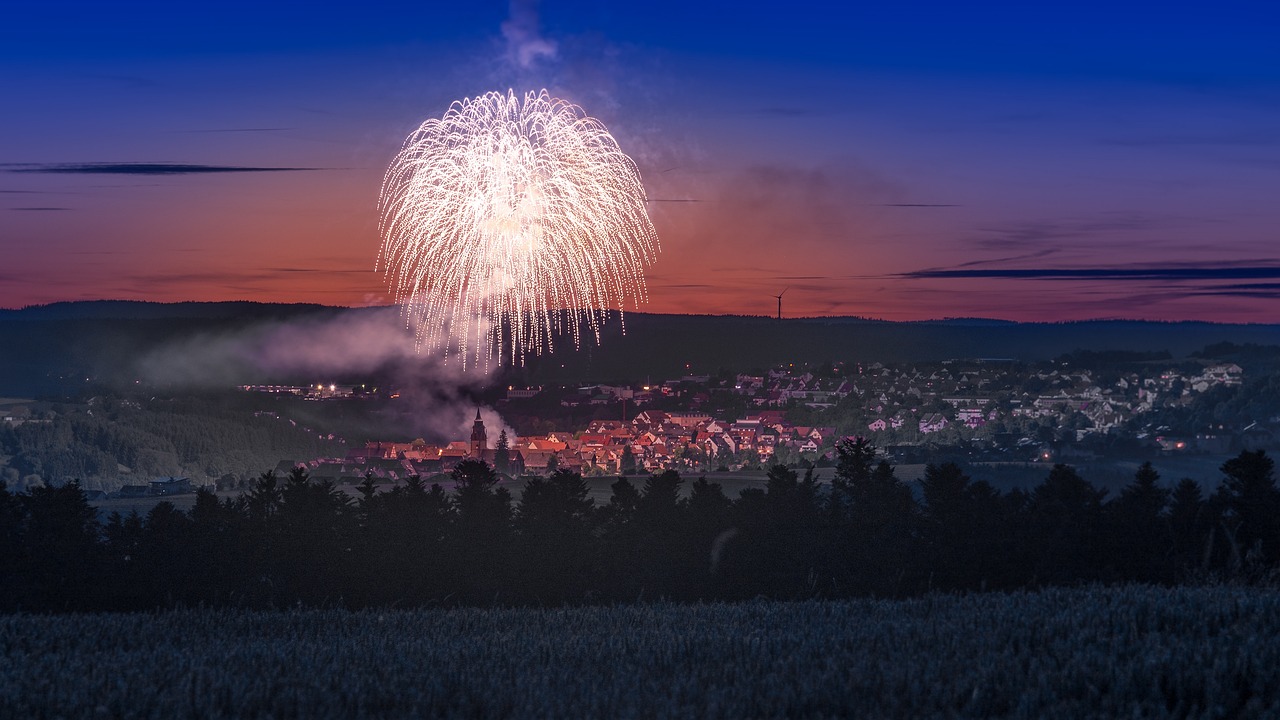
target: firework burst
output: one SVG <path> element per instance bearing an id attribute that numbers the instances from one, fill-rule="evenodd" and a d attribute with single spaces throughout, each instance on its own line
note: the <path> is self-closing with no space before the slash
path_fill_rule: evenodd
<path id="1" fill-rule="evenodd" d="M 431 351 L 458 352 L 464 365 L 499 358 L 522 363 L 527 355 L 553 350 L 553 338 L 570 334 L 577 348 L 588 331 L 597 341 L 608 314 L 648 300 L 643 271 L 655 258 L 659 242 L 646 210 L 646 197 L 638 169 L 602 124 L 573 104 L 550 96 L 545 90 L 522 97 L 495 92 L 453 103 L 443 117 L 428 119 L 409 137 L 385 174 L 379 201 L 381 246 L 378 262 L 420 343 Z"/>

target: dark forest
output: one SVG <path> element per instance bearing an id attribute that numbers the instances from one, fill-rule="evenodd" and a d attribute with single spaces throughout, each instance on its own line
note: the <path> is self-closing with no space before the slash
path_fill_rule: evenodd
<path id="1" fill-rule="evenodd" d="M 1200 584 L 1214 581 L 1270 583 L 1280 554 L 1280 500 L 1271 459 L 1262 451 L 1245 451 L 1223 464 L 1220 489 L 1208 496 L 1191 478 L 1167 487 L 1148 464 L 1112 499 L 1067 465 L 1055 465 L 1035 489 L 1002 493 L 953 464 L 928 465 L 918 498 L 867 441 L 841 441 L 835 478 L 828 484 L 781 466 L 771 468 L 765 489 L 747 489 L 735 500 L 701 477 L 688 484 L 675 471 L 649 476 L 639 489 L 620 477 L 604 507 L 593 505 L 581 476 L 567 471 L 527 480 L 518 503 L 500 481 L 500 474 L 482 461 L 464 461 L 452 472 L 453 490 L 417 479 L 385 492 L 367 477 L 356 499 L 298 469 L 283 477 L 264 472 L 239 498 L 221 500 L 202 491 L 188 514 L 163 501 L 144 516 L 113 514 L 102 523 L 77 483 L 16 493 L 0 489 L 0 609 L 41 612 L 155 609 L 178 606 L 327 607 L 592 604 L 656 600 L 692 601 L 910 596 L 935 591 L 1005 590 L 1098 583 Z"/>

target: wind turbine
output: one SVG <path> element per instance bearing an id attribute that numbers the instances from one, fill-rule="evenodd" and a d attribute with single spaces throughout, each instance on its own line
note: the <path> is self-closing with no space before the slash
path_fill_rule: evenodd
<path id="1" fill-rule="evenodd" d="M 782 305 L 781 302 L 782 297 L 789 288 L 789 286 L 776 296 L 772 296 L 777 299 L 777 319 L 780 320 L 782 319 L 781 310 Z"/>

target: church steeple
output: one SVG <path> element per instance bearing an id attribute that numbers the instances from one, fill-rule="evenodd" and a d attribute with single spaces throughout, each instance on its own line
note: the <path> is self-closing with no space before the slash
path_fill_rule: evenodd
<path id="1" fill-rule="evenodd" d="M 471 454 L 474 459 L 483 459 L 484 452 L 487 448 L 487 436 L 479 408 L 477 408 L 476 415 L 471 436 Z"/>

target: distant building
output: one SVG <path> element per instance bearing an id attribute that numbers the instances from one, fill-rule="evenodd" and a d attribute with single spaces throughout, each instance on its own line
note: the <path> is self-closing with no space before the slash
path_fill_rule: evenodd
<path id="1" fill-rule="evenodd" d="M 480 414 L 478 407 L 471 436 L 471 457 L 478 459 L 482 459 L 487 448 L 487 436 L 483 421 Z"/>
<path id="2" fill-rule="evenodd" d="M 930 413 L 925 415 L 920 419 L 919 426 L 919 432 L 923 434 L 927 434 L 940 431 L 947 427 L 948 422 L 944 416 L 939 413 Z"/>
<path id="3" fill-rule="evenodd" d="M 159 496 L 185 494 L 194 492 L 189 477 L 161 477 L 153 480 L 149 483 L 149 487 L 150 495 Z"/>

